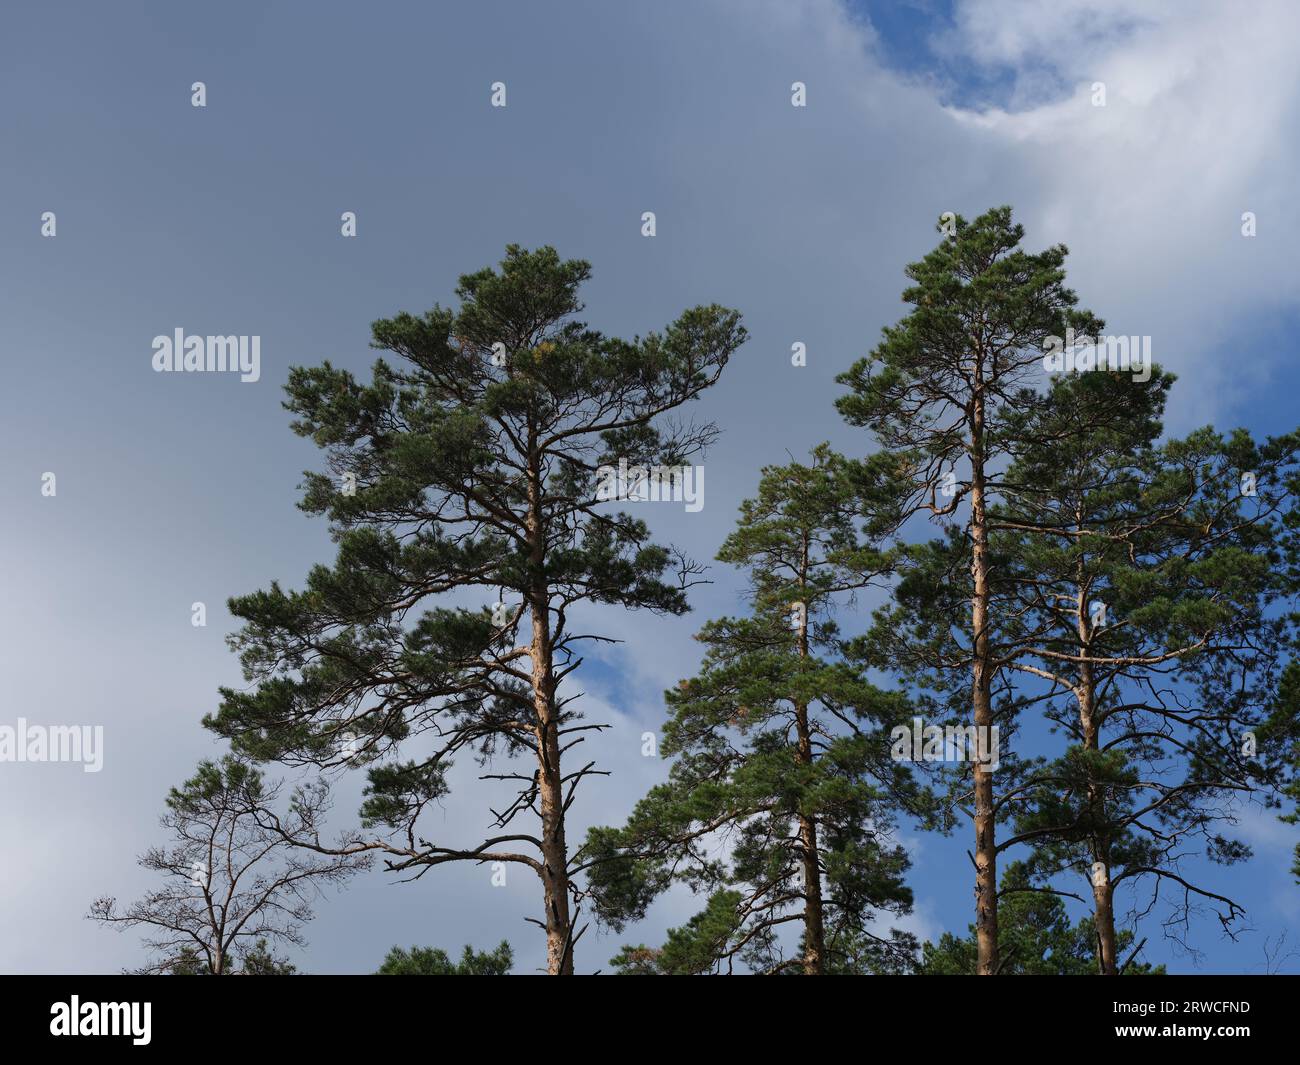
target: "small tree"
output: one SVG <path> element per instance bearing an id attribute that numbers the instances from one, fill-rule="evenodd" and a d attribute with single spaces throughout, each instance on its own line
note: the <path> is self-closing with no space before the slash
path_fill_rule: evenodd
<path id="1" fill-rule="evenodd" d="M 396 946 L 391 949 L 376 974 L 380 975 L 508 975 L 513 963 L 513 952 L 507 941 L 502 941 L 494 951 L 475 952 L 470 945 L 465 946 L 459 962 L 453 962 L 445 951 L 438 948 L 412 947 L 409 951 Z"/>
<path id="2" fill-rule="evenodd" d="M 1087 975 L 1098 971 L 1096 928 L 1088 918 L 1072 924 L 1060 895 L 1034 888 L 1031 873 L 1020 863 L 1009 864 L 1001 880 L 1002 901 L 999 912 L 1001 975 Z M 975 975 L 978 970 L 978 950 L 974 926 L 966 939 L 945 932 L 936 943 L 925 942 L 917 972 L 922 975 Z M 1142 944 L 1133 949 L 1133 933 L 1123 929 L 1116 940 L 1121 951 L 1128 951 L 1121 972 L 1126 975 L 1164 975 L 1164 967 L 1135 961 Z"/>
<path id="3" fill-rule="evenodd" d="M 312 905 L 324 885 L 337 884 L 368 864 L 365 855 L 321 857 L 291 845 L 286 836 L 315 831 L 327 808 L 327 792 L 322 784 L 295 789 L 283 819 L 274 811 L 283 785 L 265 785 L 260 773 L 245 762 L 228 755 L 218 763 L 203 761 L 193 778 L 169 792 L 161 825 L 173 835 L 174 844 L 148 849 L 138 864 L 164 877 L 164 885 L 123 909 L 107 895 L 93 902 L 88 917 L 105 924 L 148 929 L 145 944 L 153 956 L 139 972 L 182 975 L 281 974 L 295 970 L 273 954 L 275 945 L 302 945 L 302 926 L 313 917 Z"/>
<path id="4" fill-rule="evenodd" d="M 298 971 L 295 965 L 282 958 L 276 957 L 266 939 L 260 939 L 250 947 L 246 946 L 237 962 L 227 959 L 224 966 L 225 973 L 235 975 L 296 975 Z M 166 971 L 168 975 L 210 975 L 204 960 L 195 949 L 187 947 L 182 949 L 180 957 Z"/>
<path id="5" fill-rule="evenodd" d="M 889 564 L 879 551 L 860 542 L 855 525 L 861 508 L 855 466 L 821 445 L 810 462 L 764 469 L 757 498 L 743 503 L 739 528 L 728 537 L 717 557 L 749 570 L 752 614 L 709 622 L 698 637 L 709 648 L 700 674 L 666 694 L 670 709 L 662 754 L 676 757 L 668 780 L 640 801 L 624 829 L 593 830 L 587 845 L 598 913 L 615 927 L 642 913 L 651 897 L 676 878 L 711 894 L 707 910 L 684 929 L 675 930 L 656 963 L 665 972 L 728 970 L 737 957 L 757 971 L 825 974 L 858 950 L 863 937 L 895 949 L 896 939 L 873 933 L 877 915 L 908 912 L 912 895 L 902 882 L 909 860 L 891 835 L 892 813 L 913 788 L 907 767 L 889 758 L 889 727 L 907 715 L 906 699 L 875 687 L 839 655 L 840 636 L 832 617 L 836 603 L 876 581 Z M 798 954 L 788 958 L 776 933 L 793 923 L 802 933 Z M 718 857 L 718 839 L 730 854 Z"/>

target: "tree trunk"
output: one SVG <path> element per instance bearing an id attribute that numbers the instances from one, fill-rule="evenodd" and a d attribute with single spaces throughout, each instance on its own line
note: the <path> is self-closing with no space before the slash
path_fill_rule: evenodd
<path id="1" fill-rule="evenodd" d="M 1088 822 L 1093 827 L 1088 849 L 1093 860 L 1087 876 L 1092 885 L 1092 921 L 1097 931 L 1097 970 L 1104 978 L 1119 975 L 1119 963 L 1115 946 L 1115 923 L 1114 892 L 1110 882 L 1110 840 L 1101 827 L 1106 823 L 1105 797 L 1088 771 Z M 1083 733 L 1083 749 L 1092 754 L 1101 751 L 1101 723 L 1097 713 L 1097 685 L 1088 656 L 1091 652 L 1093 632 L 1092 617 L 1088 610 L 1088 588 L 1084 581 L 1083 562 L 1080 558 L 1076 588 L 1075 613 L 1079 634 L 1079 645 L 1084 661 L 1079 663 L 1079 687 L 1074 691 L 1079 703 L 1079 731 Z M 1079 530 L 1083 531 L 1083 514 L 1076 509 Z"/>
<path id="2" fill-rule="evenodd" d="M 817 823 L 815 815 L 801 813 L 799 817 L 799 836 L 802 853 L 803 887 L 805 902 L 805 944 L 803 965 L 804 975 L 825 975 L 825 937 Z M 797 759 L 803 765 L 812 765 L 813 753 L 807 703 L 795 703 L 798 738 Z M 805 599 L 797 636 L 798 653 L 801 660 L 806 659 L 809 653 L 808 626 L 808 605 Z M 809 553 L 808 534 L 804 533 L 800 584 L 806 590 Z"/>
<path id="3" fill-rule="evenodd" d="M 1098 945 L 1098 967 L 1100 975 L 1118 975 L 1117 940 L 1113 908 L 1113 890 L 1111 884 L 1109 842 L 1103 831 L 1094 828 L 1090 842 L 1092 866 L 1089 872 L 1094 900 L 1094 916 Z M 1084 663 L 1081 668 L 1082 680 L 1078 695 L 1085 750 L 1092 752 L 1099 751 L 1099 728 L 1095 713 L 1095 694 L 1090 663 Z M 1094 781 L 1090 780 L 1088 786 L 1089 819 L 1092 826 L 1104 825 L 1104 797 Z"/>
<path id="4" fill-rule="evenodd" d="M 540 805 L 544 899 L 546 918 L 548 973 L 552 975 L 572 975 L 573 969 L 564 814 L 564 805 L 558 731 L 553 694 L 553 678 L 550 665 L 550 637 L 545 610 L 533 605 L 532 677 L 537 724 L 538 781 Z"/>
<path id="5" fill-rule="evenodd" d="M 817 822 L 815 816 L 808 814 L 799 814 L 799 836 L 802 853 L 803 885 L 805 904 L 805 945 L 803 967 L 805 975 L 825 975 L 825 939 Z M 804 764 L 812 764 L 812 750 L 806 705 L 796 704 L 796 716 L 799 740 L 797 759 Z"/>
<path id="6" fill-rule="evenodd" d="M 529 601 L 532 629 L 530 646 L 532 694 L 535 713 L 541 826 L 541 852 L 547 946 L 548 975 L 573 975 L 574 966 L 565 829 L 565 813 L 550 624 L 549 590 L 544 577 L 546 537 L 542 513 L 542 482 L 540 461 L 530 440 L 529 512 L 527 525 L 534 579 Z"/>
<path id="7" fill-rule="evenodd" d="M 1094 826 L 1090 842 L 1092 866 L 1089 871 L 1094 900 L 1094 919 L 1098 948 L 1098 967 L 1100 975 L 1118 975 L 1117 942 L 1113 908 L 1113 892 L 1110 875 L 1110 850 L 1108 837 L 1099 828 L 1105 821 L 1104 796 L 1090 775 L 1088 786 L 1089 822 Z M 1089 753 L 1100 750 L 1100 728 L 1095 700 L 1095 682 L 1091 663 L 1085 660 L 1080 665 L 1077 695 L 1084 746 Z M 1086 659 L 1091 641 L 1091 630 L 1086 591 L 1081 584 L 1078 596 L 1078 618 L 1079 632 Z"/>
<path id="8" fill-rule="evenodd" d="M 1104 856 L 1098 856 L 1094 864 L 1093 875 L 1093 891 L 1095 907 L 1094 919 L 1097 932 L 1099 952 L 1099 971 L 1101 975 L 1118 975 L 1117 942 L 1113 908 L 1113 895 L 1110 879 L 1109 859 Z"/>
<path id="9" fill-rule="evenodd" d="M 973 718 L 977 731 L 977 749 L 991 750 L 993 716 L 991 697 L 991 652 L 988 629 L 990 591 L 988 570 L 984 456 L 984 399 L 978 392 L 973 402 L 970 456 L 972 464 L 971 508 L 973 598 L 972 603 L 972 690 Z M 996 828 L 992 770 L 977 759 L 974 765 L 975 829 L 977 974 L 996 975 L 999 969 Z"/>

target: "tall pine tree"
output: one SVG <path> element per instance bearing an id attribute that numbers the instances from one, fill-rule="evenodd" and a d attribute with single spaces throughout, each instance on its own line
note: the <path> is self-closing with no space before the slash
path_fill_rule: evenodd
<path id="1" fill-rule="evenodd" d="M 961 514 L 964 559 L 970 573 L 970 595 L 960 652 L 935 663 L 937 672 L 964 671 L 969 681 L 969 722 L 986 737 L 996 723 L 995 697 L 1000 657 L 990 638 L 993 579 L 989 509 L 1005 492 L 1000 472 L 1017 447 L 1011 421 L 1034 383 L 1042 381 L 1044 348 L 1052 337 L 1066 339 L 1069 330 L 1095 336 L 1102 324 L 1090 314 L 1076 309 L 1076 295 L 1064 285 L 1064 245 L 1033 254 L 1022 250 L 1023 228 L 1012 221 L 1010 208 L 1000 206 L 971 221 L 957 216 L 951 233 L 929 254 L 906 269 L 913 283 L 902 295 L 912 309 L 896 326 L 888 327 L 876 348 L 839 378 L 850 390 L 836 405 L 850 424 L 866 428 L 894 465 L 894 483 L 901 486 L 895 512 L 900 524 L 917 513 L 939 518 Z M 998 972 L 997 891 L 997 808 L 992 767 L 973 765 L 973 810 L 976 918 L 980 974 L 992 975 Z"/>
<path id="2" fill-rule="evenodd" d="M 1115 914 L 1115 889 L 1149 883 L 1156 897 L 1168 885 L 1181 912 L 1193 898 L 1216 905 L 1226 926 L 1241 912 L 1233 900 L 1199 885 L 1178 859 L 1198 839 L 1215 863 L 1242 861 L 1249 850 L 1222 834 L 1239 800 L 1253 795 L 1264 780 L 1257 763 L 1242 754 L 1243 737 L 1261 724 L 1268 710 L 1266 688 L 1219 690 L 1221 679 L 1273 676 L 1281 649 L 1278 617 L 1277 522 L 1288 502 L 1285 473 L 1295 460 L 1293 439 L 1255 445 L 1243 431 L 1224 437 L 1208 429 L 1159 445 L 1160 419 L 1171 378 L 1157 370 L 1143 383 L 1121 373 L 1085 373 L 1059 377 L 1017 434 L 1029 444 L 1006 472 L 1007 502 L 991 511 L 996 551 L 1002 559 L 999 620 L 1023 650 L 1007 667 L 1051 685 L 1044 706 L 1069 745 L 1013 802 L 1017 830 L 999 846 L 1032 845 L 1037 851 L 1028 866 L 1047 880 L 1067 869 L 1085 876 L 1092 890 L 1099 972 L 1115 976 L 1123 965 Z"/>
<path id="3" fill-rule="evenodd" d="M 572 974 L 576 927 L 565 817 L 580 781 L 597 770 L 591 760 L 567 768 L 561 761 L 597 725 L 583 724 L 564 681 L 580 666 L 583 642 L 606 637 L 574 630 L 572 613 L 586 603 L 680 615 L 695 568 L 649 540 L 647 526 L 602 498 L 610 467 L 680 466 L 699 454 L 717 430 L 668 418 L 714 383 L 745 335 L 737 313 L 714 305 L 690 309 L 664 331 L 628 341 L 606 336 L 577 320 L 589 264 L 511 245 L 499 270 L 487 269 L 460 278 L 457 310 L 436 306 L 420 318 L 406 313 L 373 324 L 373 344 L 400 361 L 377 360 L 369 384 L 330 364 L 292 370 L 287 389 L 294 430 L 327 451 L 330 473 L 308 473 L 302 509 L 328 516 L 339 549 L 335 565 L 313 567 L 301 593 L 272 587 L 230 601 L 244 627 L 234 640 L 253 691 L 223 690 L 219 712 L 206 723 L 255 758 L 319 765 L 370 764 L 364 825 L 389 829 L 387 836 L 357 837 L 350 847 L 383 852 L 391 868 L 416 875 L 447 862 L 503 863 L 529 869 L 539 878 L 549 973 Z M 447 770 L 459 754 L 504 760 L 490 778 L 511 783 L 515 793 L 492 811 L 495 831 L 482 841 L 429 841 L 421 833 L 420 814 L 448 791 Z M 536 830 L 515 824 L 522 815 L 536 818 Z"/>

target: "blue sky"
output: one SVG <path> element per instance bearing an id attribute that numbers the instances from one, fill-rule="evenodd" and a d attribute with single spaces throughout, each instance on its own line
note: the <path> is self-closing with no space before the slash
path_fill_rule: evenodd
<path id="1" fill-rule="evenodd" d="M 668 3 L 226 4 L 199 8 L 53 3 L 0 13 L 0 427 L 5 644 L 10 652 L 1 718 L 105 726 L 105 770 L 93 775 L 67 765 L 0 767 L 0 832 L 13 856 L 0 875 L 0 970 L 114 970 L 138 959 L 135 941 L 80 920 L 95 895 L 137 896 L 149 883 L 133 856 L 155 841 L 163 794 L 220 747 L 197 723 L 240 672 L 224 643 L 226 598 L 279 580 L 291 586 L 331 552 L 326 529 L 294 508 L 300 472 L 319 461 L 279 405 L 288 366 L 329 360 L 363 371 L 372 319 L 449 302 L 457 275 L 497 261 L 509 241 L 592 261 L 587 318 L 612 334 L 646 333 L 694 304 L 716 301 L 742 310 L 752 337 L 700 411 L 726 431 L 709 456 L 705 510 L 648 514 L 656 533 L 710 559 L 763 464 L 784 461 L 826 438 L 850 453 L 867 444 L 833 415 L 834 380 L 901 312 L 902 267 L 933 245 L 936 216 L 1013 203 L 1032 247 L 1067 242 L 1072 286 L 1115 332 L 1152 336 L 1156 359 L 1180 374 L 1167 424 L 1178 434 L 1207 421 L 1273 433 L 1293 428 L 1296 383 L 1295 144 L 1300 78 L 1288 53 L 1300 16 L 1285 3 L 1259 3 L 1245 19 L 1213 3 L 899 4 Z M 320 906 L 301 964 L 312 972 L 367 971 L 393 943 L 515 943 L 521 971 L 541 964 L 531 882 L 488 890 L 485 871 L 463 867 L 398 886 L 376 872 Z M 627 642 L 587 672 L 589 713 L 614 724 L 598 753 L 614 776 L 593 782 L 575 811 L 579 824 L 618 817 L 665 769 L 640 755 L 640 734 L 662 721 L 661 692 L 696 667 L 695 627 L 737 606 L 737 576 L 719 567 L 686 622 L 602 616 Z M 1255 816 L 1242 823 L 1259 858 L 1218 881 L 1246 905 L 1255 931 L 1231 945 L 1206 924 L 1195 936 L 1209 971 L 1258 971 L 1265 939 L 1296 923 L 1300 892 L 1288 872 L 1295 830 Z M 916 931 L 965 930 L 972 906 L 964 837 L 915 836 Z M 150 340 L 174 329 L 262 336 L 262 380 L 152 373 Z M 466 780 L 441 813 L 447 833 L 479 831 L 484 786 Z M 694 899 L 673 894 L 633 934 L 649 943 L 694 912 Z M 619 942 L 588 933 L 578 968 L 603 967 Z M 1147 957 L 1189 969 L 1153 928 Z M 356 809 L 357 782 L 340 783 L 339 818 Z M 339 236 L 340 212 L 357 212 L 358 237 Z M 508 108 L 489 107 L 489 85 L 507 83 Z M 793 81 L 808 84 L 808 108 L 789 106 Z M 190 626 L 191 602 L 207 603 L 208 627 Z M 190 107 L 192 82 L 206 82 L 208 107 Z M 792 342 L 807 344 L 808 366 L 789 366 Z M 57 238 L 39 235 L 44 211 L 57 213 Z M 657 212 L 658 236 L 639 235 L 645 210 Z M 58 497 L 40 496 L 45 471 L 58 474 Z M 1258 236 L 1241 237 L 1244 211 L 1258 216 Z M 1096 81 L 1107 85 L 1106 107 L 1090 103 Z"/>

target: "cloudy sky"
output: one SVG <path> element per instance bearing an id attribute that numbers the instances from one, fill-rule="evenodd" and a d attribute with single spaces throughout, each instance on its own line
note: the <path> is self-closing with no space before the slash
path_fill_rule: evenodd
<path id="1" fill-rule="evenodd" d="M 1295 244 L 1300 9 L 1291 3 L 925 2 L 528 3 L 117 5 L 46 3 L 0 14 L 0 489 L 4 496 L 1 720 L 104 726 L 103 772 L 67 765 L 0 765 L 0 971 L 113 971 L 139 961 L 137 941 L 81 919 L 96 894 L 133 898 L 150 883 L 133 858 L 156 841 L 162 796 L 221 746 L 198 725 L 221 685 L 243 683 L 225 643 L 227 598 L 280 580 L 291 587 L 331 552 L 325 527 L 294 508 L 301 471 L 319 464 L 314 447 L 293 435 L 279 401 L 289 366 L 328 360 L 364 371 L 372 319 L 450 302 L 457 275 L 497 261 L 510 241 L 592 261 L 587 319 L 612 334 L 645 334 L 695 304 L 715 301 L 741 309 L 752 336 L 700 410 L 726 431 L 707 459 L 707 504 L 701 512 L 646 511 L 654 529 L 700 558 L 711 558 L 763 463 L 786 461 L 824 438 L 859 454 L 869 443 L 837 420 L 834 379 L 901 315 L 902 268 L 934 244 L 936 217 L 1012 203 L 1032 248 L 1068 243 L 1072 286 L 1115 333 L 1152 336 L 1155 358 L 1179 374 L 1167 426 L 1178 433 L 1205 422 L 1275 433 L 1295 426 L 1297 278 Z M 399 885 L 377 871 L 321 904 L 299 964 L 311 972 L 372 971 L 391 944 L 515 944 L 520 972 L 543 963 L 535 884 L 521 875 L 492 890 L 485 869 L 464 866 Z M 574 809 L 579 826 L 619 819 L 665 768 L 640 754 L 640 734 L 662 722 L 661 691 L 695 669 L 697 623 L 736 607 L 737 576 L 719 566 L 687 621 L 602 617 L 626 642 L 587 672 L 587 713 L 615 726 L 593 744 L 612 776 L 592 781 Z M 1294 830 L 1252 814 L 1241 825 L 1259 852 L 1249 871 L 1217 880 L 1246 904 L 1253 929 L 1234 945 L 1199 927 L 1205 969 L 1251 973 L 1300 909 L 1300 890 L 1287 874 Z M 911 835 L 918 906 L 910 925 L 924 936 L 966 928 L 972 909 L 964 840 Z M 261 336 L 261 380 L 151 372 L 151 338 L 174 331 Z M 484 828 L 484 787 L 466 777 L 439 814 L 448 835 Z M 694 899 L 671 895 L 633 935 L 649 943 L 694 911 Z M 620 940 L 587 935 L 578 969 L 606 967 Z M 1181 971 L 1194 967 L 1152 928 L 1147 956 Z M 339 784 L 338 815 L 352 816 L 359 782 Z M 341 212 L 357 212 L 358 237 L 340 237 Z M 508 107 L 490 107 L 490 84 L 506 83 Z M 792 82 L 807 84 L 807 108 L 790 106 Z M 807 344 L 808 366 L 790 366 L 792 343 Z M 207 627 L 190 625 L 193 602 L 207 603 Z M 641 236 L 642 212 L 656 212 L 657 236 Z M 207 107 L 191 107 L 193 82 L 206 83 Z M 57 237 L 41 236 L 42 213 L 56 213 Z M 1256 214 L 1257 236 L 1242 237 L 1242 213 Z M 57 496 L 40 493 L 45 472 L 57 474 Z"/>

